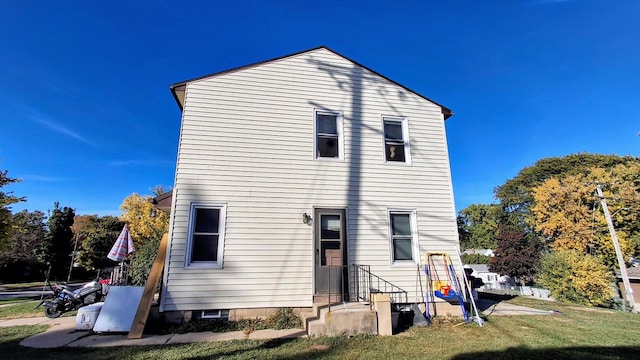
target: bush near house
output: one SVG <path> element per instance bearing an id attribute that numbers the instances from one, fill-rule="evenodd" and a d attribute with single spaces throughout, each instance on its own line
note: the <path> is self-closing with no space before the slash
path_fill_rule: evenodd
<path id="1" fill-rule="evenodd" d="M 609 270 L 602 260 L 597 257 L 574 250 L 563 250 L 543 255 L 537 279 L 537 283 L 551 291 L 551 296 L 560 301 L 570 302 L 593 306 L 604 306 L 609 305 L 611 300 L 615 295 L 611 287 L 613 279 Z"/>
<path id="2" fill-rule="evenodd" d="M 281 330 L 284 329 L 295 329 L 302 328 L 302 320 L 294 313 L 292 308 L 279 308 L 274 314 L 265 319 L 256 318 L 252 319 L 243 319 L 235 321 L 222 320 L 218 319 L 209 320 L 197 319 L 193 319 L 185 323 L 172 327 L 161 330 L 163 334 L 177 333 L 198 332 L 208 331 L 217 332 L 242 331 L 249 333 L 256 330 L 269 329 Z"/>

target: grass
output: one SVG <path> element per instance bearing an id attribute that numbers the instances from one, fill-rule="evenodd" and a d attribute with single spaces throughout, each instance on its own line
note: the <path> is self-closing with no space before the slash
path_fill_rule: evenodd
<path id="1" fill-rule="evenodd" d="M 11 319 L 20 318 L 35 317 L 44 316 L 44 309 L 41 307 L 35 310 L 35 307 L 41 302 L 37 301 L 5 302 L 1 303 L 5 306 L 0 306 L 0 319 Z"/>
<path id="2" fill-rule="evenodd" d="M 640 338 L 636 335 L 640 325 L 640 315 L 557 303 L 550 303 L 532 299 L 515 298 L 507 302 L 548 310 L 559 310 L 563 315 L 527 316 L 490 316 L 484 327 L 473 325 L 454 326 L 452 322 L 441 322 L 425 328 L 414 327 L 403 333 L 390 337 L 368 336 L 262 341 L 233 341 L 217 343 L 199 343 L 176 345 L 105 348 L 93 348 L 31 349 L 17 347 L 20 339 L 42 331 L 43 327 L 26 327 L 0 328 L 0 353 L 11 359 L 100 359 L 208 359 L 212 358 L 235 359 L 396 359 L 523 359 L 534 358 L 573 359 L 577 358 L 594 359 L 638 359 L 640 352 Z"/>
<path id="3" fill-rule="evenodd" d="M 0 320 L 35 317 L 41 317 L 45 316 L 44 311 L 44 307 L 35 308 L 41 302 L 38 300 L 30 300 L 24 301 L 6 301 L 0 302 Z M 62 316 L 75 316 L 78 312 L 74 310 L 63 314 Z"/>
<path id="4" fill-rule="evenodd" d="M 43 281 L 37 281 L 39 282 L 35 282 L 13 283 L 0 283 L 0 289 L 7 290 L 14 290 L 26 288 L 42 288 L 44 283 Z"/>
<path id="5" fill-rule="evenodd" d="M 5 299 L 0 299 L 0 306 L 9 305 L 17 303 L 27 302 L 28 301 L 32 301 L 33 299 L 34 298 L 26 297 L 19 297 L 15 298 Z"/>

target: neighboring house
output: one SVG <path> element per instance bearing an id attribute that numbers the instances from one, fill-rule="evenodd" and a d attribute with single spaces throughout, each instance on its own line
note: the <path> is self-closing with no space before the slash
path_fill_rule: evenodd
<path id="1" fill-rule="evenodd" d="M 482 280 L 484 284 L 481 288 L 484 289 L 498 289 L 502 288 L 507 285 L 509 286 L 514 285 L 513 280 L 508 276 L 504 276 L 494 272 L 492 272 L 488 269 L 488 265 L 484 264 L 469 264 L 463 266 L 473 269 L 471 275 Z"/>
<path id="2" fill-rule="evenodd" d="M 634 306 L 636 311 L 640 311 L 640 267 L 628 267 L 627 270 L 627 274 L 630 284 L 634 299 L 633 300 Z M 623 299 L 628 300 L 626 292 L 622 278 L 620 272 L 616 270 L 616 280 L 620 294 Z"/>
<path id="3" fill-rule="evenodd" d="M 494 251 L 491 249 L 467 249 L 461 253 L 464 255 L 466 254 L 469 255 L 478 254 L 483 256 L 494 257 Z"/>
<path id="4" fill-rule="evenodd" d="M 417 265 L 426 251 L 450 252 L 457 262 L 458 237 L 444 121 L 453 114 L 449 109 L 327 48 L 318 48 L 174 84 L 170 88 L 182 112 L 175 182 L 171 200 L 171 218 L 167 258 L 162 285 L 161 312 L 178 311 L 215 316 L 233 312 L 251 315 L 253 310 L 283 307 L 309 307 L 328 293 L 341 293 L 349 300 L 356 298 L 365 283 L 354 277 L 356 263 L 369 266 L 371 273 L 406 291 L 412 304 L 416 295 Z"/>

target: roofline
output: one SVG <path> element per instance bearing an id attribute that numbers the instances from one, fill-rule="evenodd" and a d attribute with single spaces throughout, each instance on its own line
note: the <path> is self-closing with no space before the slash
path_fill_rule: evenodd
<path id="1" fill-rule="evenodd" d="M 237 71 L 261 65 L 267 63 L 295 56 L 320 49 L 324 49 L 329 51 L 363 68 L 380 77 L 440 107 L 444 116 L 445 121 L 455 113 L 452 110 L 441 104 L 405 86 L 383 75 L 378 72 L 367 67 L 358 62 L 351 59 L 333 50 L 326 46 L 322 45 L 320 46 L 290 54 L 238 67 L 198 77 L 175 83 L 169 86 L 169 87 L 175 99 L 182 112 L 183 108 L 176 93 L 176 89 L 185 85 L 190 82 Z"/>
<path id="2" fill-rule="evenodd" d="M 153 204 L 157 204 L 158 202 L 170 197 L 173 196 L 173 189 L 170 190 L 164 193 L 153 198 L 152 201 Z"/>

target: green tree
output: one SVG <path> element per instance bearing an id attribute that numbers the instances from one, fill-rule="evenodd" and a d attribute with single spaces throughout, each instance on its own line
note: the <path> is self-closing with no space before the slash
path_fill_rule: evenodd
<path id="1" fill-rule="evenodd" d="M 497 230 L 503 216 L 501 206 L 497 204 L 473 204 L 459 212 L 457 219 L 461 247 L 465 249 L 475 248 L 486 249 L 495 249 L 497 244 L 496 240 Z"/>
<path id="2" fill-rule="evenodd" d="M 6 245 L 12 231 L 12 214 L 10 205 L 16 203 L 27 200 L 23 197 L 17 197 L 13 195 L 13 192 L 6 192 L 0 191 L 0 252 Z M 7 170 L 3 171 L 0 171 L 0 189 L 7 185 L 21 181 L 20 179 L 10 178 Z"/>
<path id="3" fill-rule="evenodd" d="M 130 231 L 136 247 L 136 254 L 132 262 L 130 272 L 130 277 L 133 284 L 142 285 L 145 283 L 147 277 L 156 255 L 159 244 L 162 237 L 168 231 L 169 223 L 169 215 L 166 213 L 155 208 L 152 196 L 141 196 L 135 193 L 124 199 L 121 209 L 123 213 L 121 218 L 128 223 Z M 161 192 L 166 192 L 165 188 L 155 187 L 156 196 Z"/>
<path id="4" fill-rule="evenodd" d="M 95 215 L 86 215 L 78 220 L 85 223 L 82 230 L 77 235 L 81 241 L 81 246 L 78 252 L 78 263 L 84 267 L 91 269 L 103 269 L 117 265 L 113 261 L 107 258 L 108 253 L 116 241 L 124 225 L 123 221 L 116 217 L 110 216 L 99 217 Z"/>
<path id="5" fill-rule="evenodd" d="M 592 168 L 610 169 L 620 164 L 640 164 L 640 157 L 624 156 L 580 153 L 561 157 L 552 157 L 539 160 L 534 164 L 523 169 L 513 178 L 494 189 L 494 194 L 506 212 L 516 217 L 518 221 L 524 224 L 529 224 L 530 208 L 534 201 L 532 190 L 551 177 L 562 178 L 569 175 L 587 174 Z"/>
<path id="6" fill-rule="evenodd" d="M 543 244 L 518 226 L 501 225 L 498 231 L 497 240 L 498 245 L 489 263 L 489 269 L 502 275 L 507 275 L 520 282 L 522 286 L 532 281 L 536 271 L 543 248 Z"/>
<path id="7" fill-rule="evenodd" d="M 39 259 L 37 251 L 41 247 L 46 235 L 45 214 L 40 211 L 29 212 L 25 209 L 13 215 L 12 222 L 13 230 L 7 246 L 4 251 L 0 253 L 0 274 L 3 280 L 20 280 L 33 279 L 41 273 L 45 266 Z"/>
<path id="8" fill-rule="evenodd" d="M 589 255 L 577 250 L 560 250 L 543 255 L 537 279 L 537 283 L 550 290 L 552 296 L 557 300 L 593 306 L 602 306 L 608 304 L 614 295 L 611 285 L 613 280 L 611 273 L 607 267 L 598 257 Z"/>
<path id="9" fill-rule="evenodd" d="M 464 264 L 488 264 L 491 258 L 492 257 L 480 254 L 461 254 L 461 259 Z"/>
<path id="10" fill-rule="evenodd" d="M 54 207 L 48 220 L 48 232 L 46 236 L 46 241 L 41 252 L 43 259 L 51 264 L 51 273 L 53 279 L 65 279 L 70 265 L 70 256 L 73 249 L 72 241 L 73 235 L 71 228 L 73 224 L 75 215 L 74 210 L 68 207 L 60 208 L 58 202 L 55 202 Z"/>

